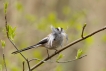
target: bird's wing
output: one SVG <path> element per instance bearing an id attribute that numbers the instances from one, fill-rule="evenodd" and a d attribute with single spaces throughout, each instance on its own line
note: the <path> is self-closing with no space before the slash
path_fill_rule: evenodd
<path id="1" fill-rule="evenodd" d="M 48 34 L 48 45 L 52 46 L 52 44 L 55 38 L 56 37 L 52 35 L 54 34 L 50 34 L 49 36 Z"/>
<path id="2" fill-rule="evenodd" d="M 48 37 L 45 37 L 45 38 L 41 40 L 41 41 L 36 44 L 36 45 L 43 44 L 47 43 L 48 41 Z"/>

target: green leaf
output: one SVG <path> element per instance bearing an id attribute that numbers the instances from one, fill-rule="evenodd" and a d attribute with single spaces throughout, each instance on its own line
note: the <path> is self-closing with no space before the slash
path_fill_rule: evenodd
<path id="1" fill-rule="evenodd" d="M 5 2 L 4 5 L 4 12 L 6 13 L 7 12 L 8 2 Z"/>
<path id="2" fill-rule="evenodd" d="M 82 49 L 79 49 L 77 52 L 77 54 L 76 59 L 80 58 L 83 53 L 84 53 Z"/>
<path id="3" fill-rule="evenodd" d="M 7 25 L 7 29 L 9 37 L 11 40 L 14 40 L 16 27 L 13 27 L 9 25 Z"/>
<path id="4" fill-rule="evenodd" d="M 5 46 L 5 42 L 6 41 L 2 40 L 1 41 L 2 48 L 6 47 Z"/>
<path id="5" fill-rule="evenodd" d="M 62 59 L 64 55 L 63 54 L 59 54 L 59 55 L 56 60 L 57 61 L 61 59 L 61 57 Z"/>

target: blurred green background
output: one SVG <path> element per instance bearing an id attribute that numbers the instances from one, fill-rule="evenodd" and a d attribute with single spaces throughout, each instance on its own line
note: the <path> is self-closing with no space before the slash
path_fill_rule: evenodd
<path id="1" fill-rule="evenodd" d="M 21 54 L 13 55 L 11 53 L 16 50 L 8 40 L 5 33 L 4 34 L 3 30 L 5 27 L 4 13 L 3 4 L 4 3 L 7 1 L 9 4 L 7 11 L 8 11 L 7 14 L 8 24 L 9 24 L 14 27 L 16 27 L 16 35 L 14 39 L 14 41 L 18 48 L 21 49 L 34 44 L 36 43 L 47 35 L 51 32 L 50 25 L 52 25 L 56 27 L 61 26 L 59 27 L 63 27 L 68 35 L 69 39 L 67 43 L 64 43 L 64 46 L 65 45 L 79 38 L 81 38 L 81 34 L 82 28 L 85 23 L 87 24 L 84 34 L 86 35 L 104 26 L 105 26 L 106 18 L 106 0 L 59 0 L 0 0 L 0 40 L 5 40 L 6 44 L 4 51 L 5 54 L 8 71 L 22 71 L 22 61 L 24 61 L 24 59 L 19 55 Z M 99 33 L 67 49 L 60 54 L 63 54 L 65 56 L 60 60 L 63 61 L 70 60 L 75 58 L 77 51 L 79 48 L 83 49 L 85 53 L 83 53 L 88 55 L 88 56 L 80 60 L 69 63 L 46 63 L 42 65 L 33 71 L 106 71 L 106 31 L 103 31 Z M 46 57 L 47 57 L 46 49 L 44 48 L 39 48 L 35 49 L 32 49 L 28 51 L 23 52 L 23 53 L 28 59 L 37 58 L 42 59 Z M 2 66 L 2 70 L 5 71 L 2 58 L 2 48 L 0 48 L 0 66 Z M 35 65 L 38 61 L 33 61 L 29 64 L 32 66 Z M 55 61 L 58 56 L 59 55 L 57 55 L 50 60 Z M 51 50 L 48 52 L 51 54 L 55 51 Z M 26 66 L 25 65 L 27 71 L 27 64 Z"/>

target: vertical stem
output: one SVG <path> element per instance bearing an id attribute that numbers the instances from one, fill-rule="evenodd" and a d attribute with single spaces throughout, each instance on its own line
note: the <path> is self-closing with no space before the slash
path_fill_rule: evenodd
<path id="1" fill-rule="evenodd" d="M 25 62 L 23 61 L 22 65 L 23 63 L 23 71 L 25 71 Z"/>
<path id="2" fill-rule="evenodd" d="M 5 58 L 4 51 L 4 47 L 3 50 L 3 60 L 5 68 L 6 71 L 7 71 L 7 68 Z"/>

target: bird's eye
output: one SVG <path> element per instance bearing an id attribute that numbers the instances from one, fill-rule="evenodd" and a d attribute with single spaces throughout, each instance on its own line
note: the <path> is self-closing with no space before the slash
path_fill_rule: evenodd
<path id="1" fill-rule="evenodd" d="M 61 28 L 61 31 L 63 31 L 63 28 Z"/>

